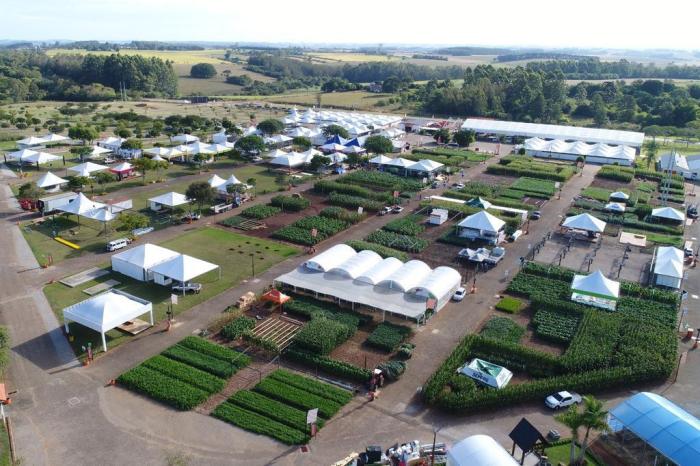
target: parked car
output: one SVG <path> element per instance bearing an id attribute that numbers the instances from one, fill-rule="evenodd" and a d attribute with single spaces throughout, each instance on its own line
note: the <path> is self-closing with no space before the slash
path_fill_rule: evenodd
<path id="1" fill-rule="evenodd" d="M 452 187 L 457 189 L 461 189 L 465 188 L 465 184 L 461 182 L 457 182 L 452 184 Z"/>
<path id="2" fill-rule="evenodd" d="M 403 211 L 403 207 L 402 207 L 398 205 L 394 205 L 391 209 L 391 212 L 395 214 L 401 213 Z"/>
<path id="3" fill-rule="evenodd" d="M 488 263 L 494 265 L 501 261 L 504 257 L 506 253 L 505 249 L 501 247 L 494 247 L 491 251 L 490 255 L 484 260 Z"/>
<path id="4" fill-rule="evenodd" d="M 463 300 L 466 294 L 466 289 L 463 287 L 459 287 L 455 292 L 452 297 L 452 300 L 458 302 Z"/>
<path id="5" fill-rule="evenodd" d="M 553 409 L 560 409 L 565 408 L 574 404 L 580 404 L 582 400 L 582 396 L 574 392 L 561 391 L 548 396 L 545 400 L 545 404 L 548 408 Z"/>
<path id="6" fill-rule="evenodd" d="M 106 248 L 107 251 L 112 252 L 123 248 L 127 246 L 132 242 L 129 238 L 118 238 L 120 239 L 113 240 L 107 243 Z"/>
<path id="7" fill-rule="evenodd" d="M 392 212 L 392 208 L 388 206 L 386 206 L 381 210 L 379 211 L 379 215 L 384 215 L 388 214 Z"/>
<path id="8" fill-rule="evenodd" d="M 539 211 L 532 211 L 530 215 L 530 219 L 535 220 L 539 220 L 541 217 L 541 212 Z"/>
<path id="9" fill-rule="evenodd" d="M 182 283 L 180 284 L 176 284 L 172 286 L 172 291 L 182 293 L 189 293 L 191 292 L 196 294 L 200 293 L 202 287 L 202 283 Z"/>
<path id="10" fill-rule="evenodd" d="M 189 212 L 182 217 L 181 220 L 183 223 L 187 223 L 193 221 L 199 220 L 201 218 L 201 214 L 197 212 Z"/>
<path id="11" fill-rule="evenodd" d="M 686 212 L 688 218 L 692 219 L 696 219 L 699 217 L 698 210 L 696 205 L 689 205 Z"/>
<path id="12" fill-rule="evenodd" d="M 437 181 L 433 181 L 431 185 L 432 190 L 433 189 L 437 189 L 439 186 L 439 182 Z"/>

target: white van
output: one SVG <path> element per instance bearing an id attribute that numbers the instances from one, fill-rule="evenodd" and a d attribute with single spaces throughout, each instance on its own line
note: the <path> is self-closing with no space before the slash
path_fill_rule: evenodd
<path id="1" fill-rule="evenodd" d="M 106 246 L 107 251 L 112 252 L 123 248 L 129 245 L 131 241 L 129 239 L 125 238 L 121 238 L 109 242 Z"/>

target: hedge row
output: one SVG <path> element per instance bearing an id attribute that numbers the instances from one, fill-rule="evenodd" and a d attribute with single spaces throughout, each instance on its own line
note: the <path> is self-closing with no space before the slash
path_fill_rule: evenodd
<path id="1" fill-rule="evenodd" d="M 353 397 L 352 393 L 346 390 L 306 377 L 282 369 L 278 369 L 270 374 L 269 377 L 292 386 L 344 405 L 348 403 Z"/>
<path id="2" fill-rule="evenodd" d="M 209 397 L 208 393 L 189 384 L 180 380 L 175 379 L 153 369 L 143 366 L 138 366 L 120 375 L 117 380 L 118 384 L 135 391 L 180 410 L 189 410 L 202 403 Z"/>
<path id="3" fill-rule="evenodd" d="M 162 354 L 167 357 L 202 370 L 216 376 L 224 378 L 228 378 L 239 368 L 230 363 L 198 352 L 180 345 L 176 345 L 165 350 Z"/>
<path id="4" fill-rule="evenodd" d="M 354 328 L 335 320 L 331 320 L 323 317 L 319 317 L 308 322 L 304 326 L 294 337 L 294 342 L 302 348 L 317 354 L 326 355 L 354 334 L 356 327 Z"/>
<path id="5" fill-rule="evenodd" d="M 336 180 L 341 183 L 363 186 L 368 186 L 376 189 L 394 191 L 394 190 L 403 191 L 410 191 L 415 192 L 420 191 L 423 187 L 422 183 L 418 180 L 394 175 L 389 173 L 376 171 L 356 171 L 341 177 Z"/>
<path id="6" fill-rule="evenodd" d="M 360 214 L 356 212 L 350 211 L 338 206 L 331 206 L 323 209 L 320 213 L 321 216 L 340 220 L 350 224 L 354 224 L 359 222 L 363 220 L 366 216 L 366 214 Z"/>
<path id="7" fill-rule="evenodd" d="M 227 402 L 271 419 L 303 432 L 307 432 L 310 428 L 306 423 L 306 412 L 272 399 L 253 391 L 246 390 L 242 390 L 237 392 L 227 400 Z M 319 427 L 323 427 L 323 420 L 319 419 Z"/>
<path id="8" fill-rule="evenodd" d="M 319 415 L 325 419 L 329 419 L 341 409 L 342 405 L 338 403 L 314 394 L 309 393 L 304 390 L 293 387 L 274 379 L 266 378 L 255 386 L 254 390 L 259 393 L 287 404 L 293 405 L 299 409 L 306 410 L 317 408 L 319 409 Z"/>
<path id="9" fill-rule="evenodd" d="M 292 212 L 297 212 L 305 209 L 309 207 L 310 201 L 301 197 L 279 195 L 273 197 L 270 201 L 270 205 L 279 208 L 283 211 Z"/>
<path id="10" fill-rule="evenodd" d="M 333 205 L 352 208 L 363 207 L 364 210 L 377 212 L 383 208 L 385 203 L 368 199 L 361 197 L 342 194 L 334 192 L 331 192 L 328 198 L 328 202 Z"/>
<path id="11" fill-rule="evenodd" d="M 297 348 L 289 347 L 284 353 L 284 357 L 294 362 L 316 369 L 320 370 L 328 374 L 357 382 L 363 383 L 369 380 L 371 376 L 371 371 L 345 362 L 303 351 Z"/>
<path id="12" fill-rule="evenodd" d="M 412 331 L 410 328 L 402 325 L 398 325 L 387 322 L 381 322 L 368 337 L 366 341 L 366 344 L 388 352 L 393 352 L 405 339 L 409 337 Z"/>
<path id="13" fill-rule="evenodd" d="M 392 220 L 383 227 L 384 230 L 404 235 L 415 236 L 421 233 L 425 230 L 425 226 L 420 223 L 424 218 L 417 215 L 411 215 L 403 218 Z"/>
<path id="14" fill-rule="evenodd" d="M 227 348 L 197 336 L 188 336 L 179 342 L 178 344 L 212 357 L 235 365 L 240 368 L 244 367 L 250 364 L 251 358 L 243 353 Z"/>
<path id="15" fill-rule="evenodd" d="M 418 253 L 425 249 L 430 243 L 426 240 L 414 237 L 381 230 L 377 230 L 369 234 L 365 239 L 367 241 L 379 244 L 384 246 L 409 252 Z"/>
<path id="16" fill-rule="evenodd" d="M 307 443 L 310 438 L 309 434 L 264 416 L 245 409 L 228 402 L 223 402 L 212 412 L 212 416 L 246 430 L 271 437 L 289 445 L 298 445 Z"/>
<path id="17" fill-rule="evenodd" d="M 257 205 L 246 208 L 242 211 L 240 215 L 248 218 L 261 219 L 267 218 L 275 215 L 280 213 L 283 210 L 278 207 L 263 205 Z"/>
<path id="18" fill-rule="evenodd" d="M 220 334 L 225 338 L 231 341 L 235 340 L 243 335 L 246 331 L 251 330 L 255 327 L 255 319 L 248 317 L 244 316 L 240 316 L 227 324 L 221 329 Z"/>
<path id="19" fill-rule="evenodd" d="M 195 368 L 186 364 L 176 361 L 160 355 L 157 355 L 143 362 L 142 366 L 159 372 L 169 377 L 182 381 L 211 395 L 223 389 L 225 385 L 224 380 L 209 373 Z"/>
<path id="20" fill-rule="evenodd" d="M 341 183 L 336 181 L 326 180 L 322 180 L 314 183 L 314 190 L 325 194 L 334 192 L 337 193 L 350 195 L 387 203 L 392 202 L 393 197 L 392 193 L 381 191 L 383 192 L 377 192 L 367 188 L 353 184 Z"/>

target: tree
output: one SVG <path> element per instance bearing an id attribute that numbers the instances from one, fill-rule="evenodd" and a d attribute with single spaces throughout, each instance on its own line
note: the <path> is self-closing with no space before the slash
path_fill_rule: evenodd
<path id="1" fill-rule="evenodd" d="M 364 147 L 368 152 L 381 154 L 386 153 L 391 153 L 393 150 L 393 145 L 390 139 L 383 136 L 376 135 L 367 137 Z"/>
<path id="2" fill-rule="evenodd" d="M 207 79 L 212 78 L 217 75 L 216 69 L 212 64 L 208 63 L 199 63 L 192 66 L 190 71 L 190 75 L 192 78 Z"/>
<path id="3" fill-rule="evenodd" d="M 142 149 L 143 147 L 143 143 L 141 140 L 132 138 L 133 139 L 128 139 L 122 143 L 121 148 L 124 149 L 129 150 L 133 150 Z"/>
<path id="4" fill-rule="evenodd" d="M 90 145 L 93 141 L 99 137 L 99 134 L 95 128 L 88 126 L 77 125 L 68 129 L 68 135 L 71 139 L 76 140 L 80 140 L 84 145 L 87 141 Z"/>
<path id="5" fill-rule="evenodd" d="M 453 137 L 454 141 L 461 147 L 467 147 L 476 140 L 476 135 L 474 131 L 462 129 L 456 132 Z"/>
<path id="6" fill-rule="evenodd" d="M 297 146 L 300 150 L 305 151 L 311 148 L 312 144 L 311 140 L 309 138 L 302 136 L 298 136 L 293 138 L 292 142 L 294 146 Z"/>
<path id="7" fill-rule="evenodd" d="M 451 135 L 450 131 L 446 128 L 442 128 L 436 132 L 433 136 L 433 138 L 436 142 L 445 144 L 450 142 L 451 136 Z"/>
<path id="8" fill-rule="evenodd" d="M 240 138 L 235 144 L 235 147 L 240 150 L 246 153 L 259 152 L 263 151 L 265 147 L 264 139 L 257 135 L 251 135 Z"/>
<path id="9" fill-rule="evenodd" d="M 121 231 L 132 231 L 135 229 L 148 227 L 150 222 L 149 223 L 149 219 L 146 215 L 136 212 L 130 212 L 126 211 L 119 214 L 119 224 L 117 229 Z"/>
<path id="10" fill-rule="evenodd" d="M 646 167 L 649 168 L 655 163 L 656 157 L 658 150 L 658 144 L 654 137 L 652 140 L 644 144 L 644 147 L 646 155 L 645 157 Z"/>
<path id="11" fill-rule="evenodd" d="M 83 176 L 73 176 L 68 178 L 68 185 L 69 189 L 74 190 L 81 190 L 87 185 L 91 185 L 91 179 L 87 177 Z"/>
<path id="12" fill-rule="evenodd" d="M 595 124 L 599 126 L 604 126 L 609 122 L 607 113 L 607 109 L 604 101 L 600 93 L 598 93 L 593 96 L 591 107 Z"/>
<path id="13" fill-rule="evenodd" d="M 84 159 L 84 157 L 92 153 L 92 148 L 88 146 L 83 146 L 79 147 L 75 147 L 70 149 L 70 152 L 78 156 L 81 163 Z"/>
<path id="14" fill-rule="evenodd" d="M 583 412 L 580 414 L 581 418 L 581 425 L 586 428 L 583 443 L 582 443 L 578 459 L 576 461 L 577 464 L 583 464 L 588 444 L 591 431 L 608 432 L 610 429 L 607 422 L 608 411 L 603 409 L 603 402 L 590 395 L 583 397 Z"/>
<path id="15" fill-rule="evenodd" d="M 38 199 L 44 195 L 45 191 L 37 186 L 33 183 L 25 183 L 19 187 L 18 198 L 23 199 L 29 199 L 34 200 Z"/>
<path id="16" fill-rule="evenodd" d="M 329 165 L 331 163 L 331 159 L 329 157 L 322 155 L 314 155 L 308 167 L 312 170 L 317 171 L 322 167 Z"/>
<path id="17" fill-rule="evenodd" d="M 145 157 L 141 157 L 134 160 L 132 163 L 133 166 L 142 173 L 142 181 L 145 185 L 146 174 L 148 170 L 154 170 L 156 167 L 156 162 L 149 158 Z"/>
<path id="18" fill-rule="evenodd" d="M 124 127 L 117 127 L 114 132 L 115 134 L 116 135 L 122 138 L 130 138 L 132 135 L 132 133 L 128 128 Z"/>
<path id="19" fill-rule="evenodd" d="M 198 152 L 200 153 L 195 154 L 193 158 L 193 160 L 201 166 L 213 158 L 213 155 L 208 153 Z"/>
<path id="20" fill-rule="evenodd" d="M 200 182 L 195 182 L 189 185 L 185 193 L 188 198 L 195 201 L 197 203 L 200 213 L 204 203 L 212 203 L 216 196 L 216 190 L 205 181 Z"/>
<path id="21" fill-rule="evenodd" d="M 338 136 L 345 139 L 349 138 L 349 134 L 347 130 L 341 126 L 334 124 L 332 124 L 325 127 L 322 132 L 326 138 L 330 138 L 337 135 Z"/>
<path id="22" fill-rule="evenodd" d="M 262 121 L 258 124 L 256 128 L 264 134 L 271 135 L 279 133 L 284 129 L 284 124 L 280 120 L 271 118 L 272 119 L 267 119 Z"/>
<path id="23" fill-rule="evenodd" d="M 98 185 L 103 186 L 101 185 L 106 184 L 114 181 L 115 180 L 115 176 L 111 173 L 105 172 L 98 172 L 94 174 L 94 178 Z"/>
<path id="24" fill-rule="evenodd" d="M 569 464 L 575 464 L 576 456 L 576 442 L 578 442 L 580 428 L 583 424 L 583 420 L 581 415 L 578 411 L 577 405 L 572 405 L 566 412 L 555 416 L 555 419 L 568 427 L 571 431 L 572 437 L 570 449 L 570 457 Z"/>
<path id="25" fill-rule="evenodd" d="M 252 177 L 246 180 L 246 185 L 252 186 L 253 188 L 254 195 L 255 195 L 257 182 L 256 178 Z"/>
<path id="26" fill-rule="evenodd" d="M 362 154 L 355 153 L 351 153 L 347 155 L 347 157 L 346 161 L 351 167 L 355 167 L 360 165 L 366 160 L 366 156 Z"/>

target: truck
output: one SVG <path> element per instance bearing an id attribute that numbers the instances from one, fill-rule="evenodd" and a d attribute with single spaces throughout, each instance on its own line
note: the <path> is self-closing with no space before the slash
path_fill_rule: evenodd
<path id="1" fill-rule="evenodd" d="M 503 259 L 505 255 L 505 249 L 501 247 L 496 247 L 491 250 L 484 248 L 473 249 L 465 248 L 459 251 L 458 256 L 459 259 L 465 259 L 471 261 L 471 262 L 484 263 L 491 265 L 495 265 Z"/>

